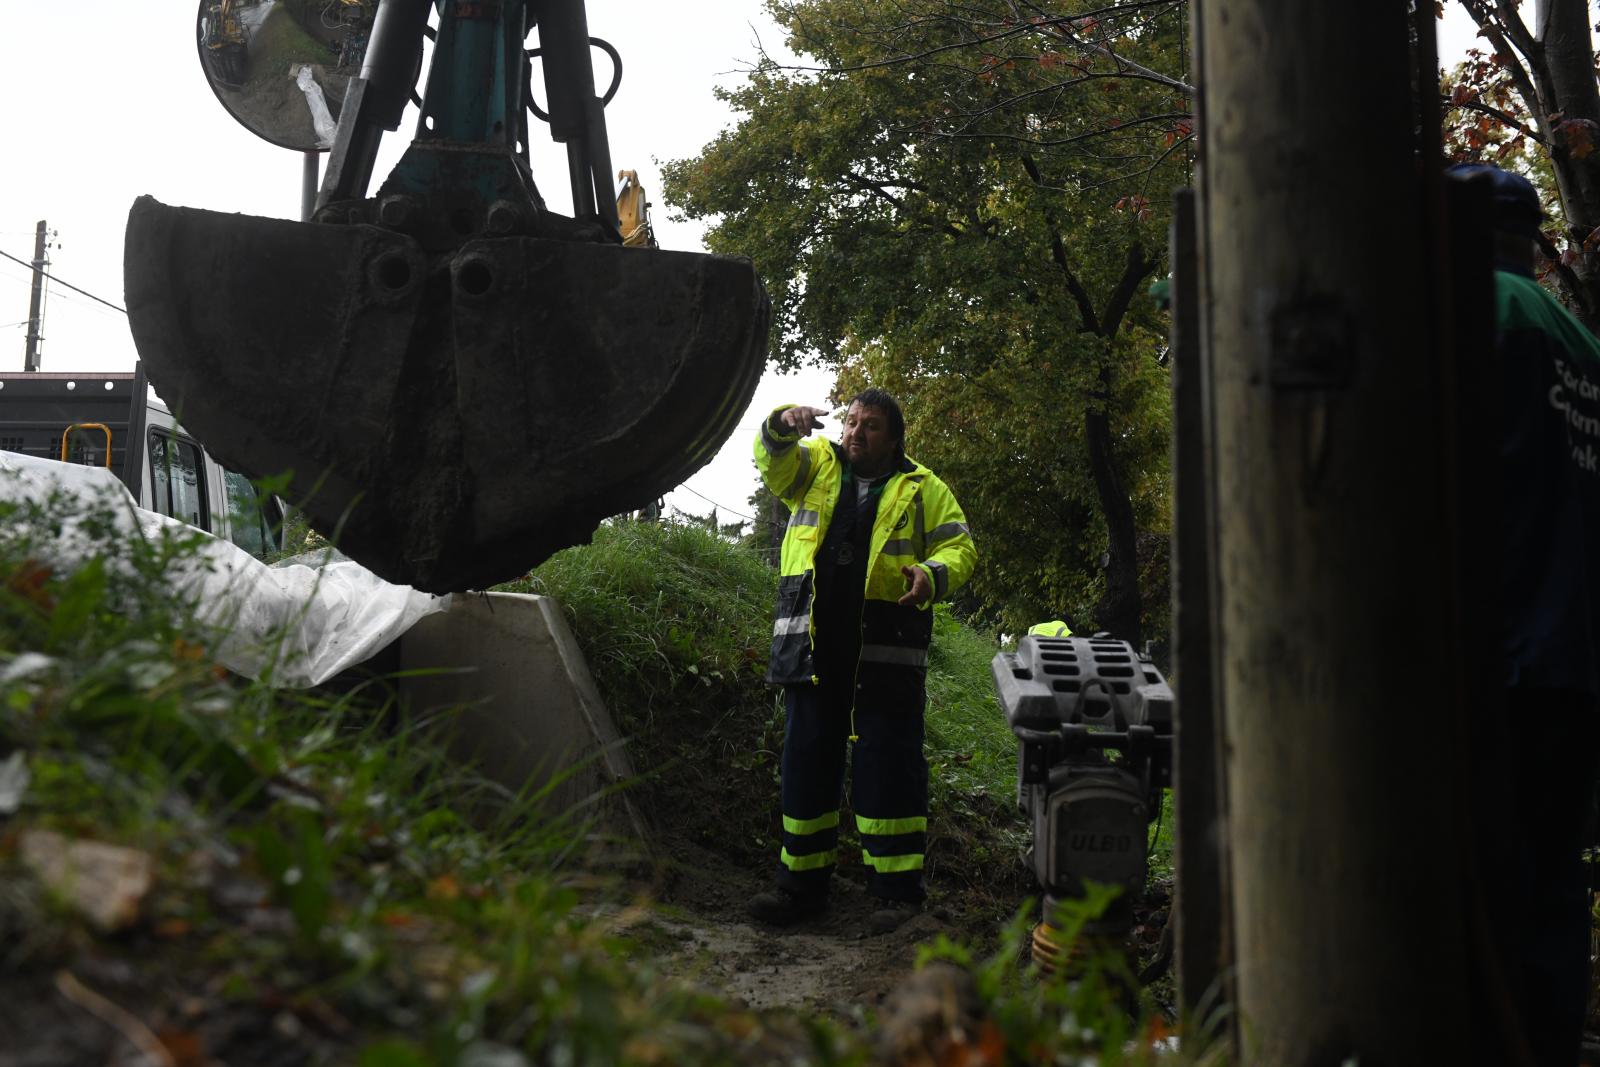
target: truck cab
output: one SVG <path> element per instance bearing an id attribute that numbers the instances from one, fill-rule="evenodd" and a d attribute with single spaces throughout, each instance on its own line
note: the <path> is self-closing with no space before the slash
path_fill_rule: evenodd
<path id="1" fill-rule="evenodd" d="M 283 507 L 275 497 L 261 493 L 246 475 L 226 469 L 184 430 L 167 406 L 150 389 L 141 368 L 131 372 L 0 372 L 0 450 L 46 459 L 109 468 L 117 474 L 142 509 L 158 512 L 230 541 L 260 559 L 281 550 Z"/>

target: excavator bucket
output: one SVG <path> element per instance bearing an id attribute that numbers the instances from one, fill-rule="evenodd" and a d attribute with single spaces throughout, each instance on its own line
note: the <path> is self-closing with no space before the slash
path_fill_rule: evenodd
<path id="1" fill-rule="evenodd" d="M 750 263 L 732 258 L 524 236 L 474 238 L 446 251 L 429 251 L 407 234 L 371 225 L 309 224 L 167 206 L 145 196 L 133 204 L 126 233 L 125 278 L 130 325 L 150 380 L 184 424 L 229 466 L 259 477 L 289 474 L 288 497 L 345 552 L 388 580 L 435 592 L 480 588 L 519 576 L 562 547 L 585 542 L 601 519 L 649 503 L 706 463 L 740 418 L 763 368 L 770 305 Z"/>

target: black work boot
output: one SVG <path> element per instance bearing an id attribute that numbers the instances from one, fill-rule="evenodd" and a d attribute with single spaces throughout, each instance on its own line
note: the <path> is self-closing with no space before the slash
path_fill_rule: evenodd
<path id="1" fill-rule="evenodd" d="M 787 926 L 823 912 L 828 907 L 828 899 L 826 895 L 801 896 L 780 888 L 756 894 L 747 903 L 747 912 L 753 919 L 773 925 Z"/>

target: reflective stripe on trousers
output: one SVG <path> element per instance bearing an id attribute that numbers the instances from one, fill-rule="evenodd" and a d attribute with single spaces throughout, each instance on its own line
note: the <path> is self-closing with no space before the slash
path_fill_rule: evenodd
<path id="1" fill-rule="evenodd" d="M 855 728 L 859 736 L 851 760 L 851 798 L 863 861 L 869 868 L 869 891 L 880 897 L 921 900 L 924 894 L 922 875 L 926 845 L 927 766 L 923 753 L 923 690 L 920 671 L 881 667 L 863 672 L 863 689 L 856 691 L 849 677 L 816 685 L 790 685 L 785 688 L 786 724 L 782 769 L 783 842 L 778 875 L 779 886 L 802 895 L 826 892 L 839 850 L 839 812 L 847 755 L 851 702 L 855 698 Z"/>

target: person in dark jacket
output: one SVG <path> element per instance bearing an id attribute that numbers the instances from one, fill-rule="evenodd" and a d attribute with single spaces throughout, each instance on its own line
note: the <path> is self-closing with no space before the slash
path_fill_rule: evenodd
<path id="1" fill-rule="evenodd" d="M 751 898 L 749 912 L 762 921 L 784 925 L 824 910 L 838 854 L 841 798 L 848 744 L 854 744 L 851 799 L 871 893 L 884 903 L 871 920 L 874 929 L 893 928 L 922 903 L 927 813 L 927 766 L 923 753 L 924 686 L 934 603 L 949 597 L 971 575 L 977 556 L 964 514 L 944 481 L 904 453 L 904 421 L 898 403 L 883 390 L 868 389 L 851 400 L 838 443 L 810 437 L 822 424 L 822 408 L 781 406 L 764 422 L 755 443 L 755 459 L 766 486 L 792 510 L 781 550 L 778 600 L 767 679 L 785 687 L 786 728 L 781 767 L 782 845 L 775 889 Z"/>
<path id="2" fill-rule="evenodd" d="M 1571 1067 L 1578 1062 L 1589 982 L 1589 898 L 1582 859 L 1600 753 L 1600 342 L 1535 280 L 1536 246 L 1542 214 L 1537 193 L 1526 179 L 1495 166 L 1452 167 L 1452 178 L 1489 182 L 1494 202 L 1496 265 L 1496 343 L 1501 409 L 1498 485 L 1502 560 L 1498 610 L 1501 704 L 1497 720 L 1475 729 L 1479 868 L 1504 980 L 1535 1063 Z M 1528 740 L 1508 749 L 1507 731 L 1527 732 Z"/>

